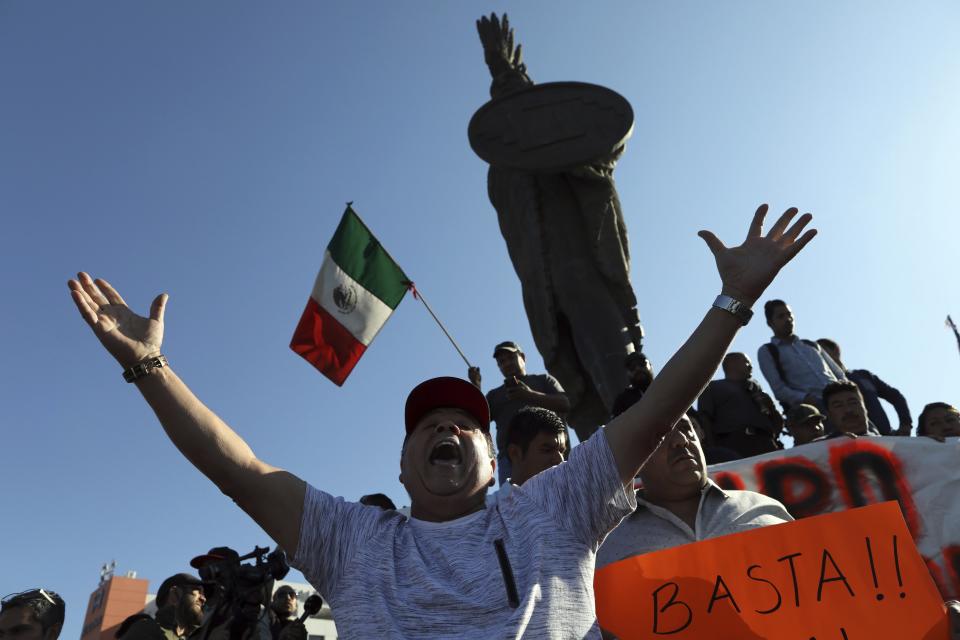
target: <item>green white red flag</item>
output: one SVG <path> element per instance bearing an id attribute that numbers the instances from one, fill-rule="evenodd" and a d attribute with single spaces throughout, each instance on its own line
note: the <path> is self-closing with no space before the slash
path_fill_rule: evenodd
<path id="1" fill-rule="evenodd" d="M 411 284 L 404 273 L 369 230 L 349 204 L 328 246 L 310 298 L 294 333 L 290 347 L 336 384 L 341 386 L 367 348 L 401 300 Z"/>

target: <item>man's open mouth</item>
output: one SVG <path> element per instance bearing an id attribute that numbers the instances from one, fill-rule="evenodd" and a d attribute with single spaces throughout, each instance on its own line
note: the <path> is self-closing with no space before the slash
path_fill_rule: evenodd
<path id="1" fill-rule="evenodd" d="M 462 453 L 457 443 L 453 440 L 444 440 L 435 444 L 430 452 L 429 461 L 430 465 L 445 465 L 452 466 L 462 463 Z"/>

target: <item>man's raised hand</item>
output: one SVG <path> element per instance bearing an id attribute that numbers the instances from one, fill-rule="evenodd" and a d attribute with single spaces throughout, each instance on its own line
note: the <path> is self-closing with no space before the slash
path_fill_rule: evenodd
<path id="1" fill-rule="evenodd" d="M 797 208 L 790 208 L 784 213 L 764 237 L 762 230 L 763 221 L 769 207 L 764 203 L 756 211 L 745 241 L 740 246 L 728 248 L 710 231 L 700 231 L 698 235 L 703 238 L 714 255 L 723 286 L 722 293 L 749 304 L 756 301 L 780 270 L 786 264 L 817 234 L 815 228 L 802 232 L 813 216 L 806 212 L 788 229 L 791 221 L 798 212 Z"/>
<path id="2" fill-rule="evenodd" d="M 76 280 L 72 279 L 67 282 L 72 297 L 81 315 L 107 350 L 125 369 L 148 357 L 159 354 L 163 336 L 163 318 L 168 297 L 166 293 L 157 296 L 151 305 L 149 317 L 142 317 L 132 312 L 117 291 L 104 279 L 92 279 L 87 273 L 81 272 Z"/>

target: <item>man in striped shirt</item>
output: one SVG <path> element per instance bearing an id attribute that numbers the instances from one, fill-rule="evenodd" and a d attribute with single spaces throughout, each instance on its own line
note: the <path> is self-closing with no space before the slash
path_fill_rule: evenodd
<path id="1" fill-rule="evenodd" d="M 312 487 L 294 475 L 258 459 L 247 444 L 189 390 L 160 355 L 166 295 L 156 297 L 148 319 L 134 315 L 113 287 L 84 273 L 68 283 L 78 311 L 156 413 L 168 436 L 187 458 L 294 556 L 294 562 L 330 603 L 341 635 L 359 638 L 600 638 L 593 602 L 593 567 L 598 543 L 635 505 L 631 483 L 645 460 L 702 390 L 738 331 L 750 318 L 749 308 L 785 264 L 816 234 L 804 229 L 812 217 L 806 213 L 790 226 L 797 209 L 787 210 L 764 237 L 761 229 L 767 206 L 758 208 L 743 244 L 729 249 L 710 231 L 700 232 L 715 258 L 723 286 L 720 295 L 689 339 L 667 364 L 640 401 L 573 451 L 570 459 L 530 479 L 494 505 L 485 505 L 485 493 L 494 483 L 496 460 L 489 433 L 489 410 L 481 392 L 469 382 L 452 378 L 433 379 L 417 386 L 407 399 L 400 478 L 411 498 L 411 517 L 350 503 Z"/>

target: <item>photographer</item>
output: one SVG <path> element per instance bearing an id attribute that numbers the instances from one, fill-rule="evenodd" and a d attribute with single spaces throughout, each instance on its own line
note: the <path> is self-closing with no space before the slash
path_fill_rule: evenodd
<path id="1" fill-rule="evenodd" d="M 252 552 L 242 556 L 229 547 L 215 547 L 206 554 L 194 558 L 190 565 L 197 568 L 204 580 L 215 585 L 216 595 L 201 636 L 202 640 L 271 640 L 273 624 L 271 595 L 275 580 L 283 578 L 289 570 L 284 551 L 278 549 L 269 553 L 267 548 L 256 547 Z M 292 614 L 296 613 L 297 602 L 295 592 L 292 602 Z M 253 559 L 253 563 L 243 564 L 243 561 Z M 289 611 L 284 616 L 284 623 L 289 615 Z"/>

